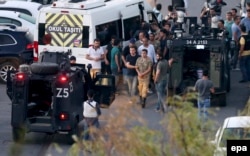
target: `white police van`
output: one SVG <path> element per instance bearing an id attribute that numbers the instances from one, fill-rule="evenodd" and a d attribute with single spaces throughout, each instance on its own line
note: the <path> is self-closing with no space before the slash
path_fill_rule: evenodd
<path id="1" fill-rule="evenodd" d="M 99 38 L 101 41 L 101 46 L 105 46 L 110 42 L 112 34 L 123 40 L 123 46 L 130 39 L 139 28 L 141 21 L 152 22 L 157 20 L 152 10 L 152 7 L 144 0 L 87 0 L 74 2 L 77 0 L 71 1 L 63 1 L 55 1 L 51 6 L 40 9 L 37 19 L 34 40 L 34 59 L 36 60 L 41 52 L 45 51 L 66 51 L 71 50 L 73 55 L 77 57 L 77 63 L 86 64 L 89 62 L 84 58 L 87 52 L 87 48 L 92 44 L 95 38 Z M 48 34 L 51 36 L 51 42 L 45 45 L 43 42 L 43 37 Z M 77 47 L 73 46 L 75 41 L 80 42 Z"/>

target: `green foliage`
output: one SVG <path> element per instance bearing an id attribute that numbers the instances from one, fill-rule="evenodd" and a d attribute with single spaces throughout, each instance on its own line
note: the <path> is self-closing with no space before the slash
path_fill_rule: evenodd
<path id="1" fill-rule="evenodd" d="M 84 155 L 107 156 L 119 155 L 120 156 L 150 156 L 154 155 L 161 156 L 171 155 L 184 156 L 209 156 L 213 155 L 213 147 L 206 138 L 200 127 L 201 124 L 197 118 L 197 109 L 193 107 L 192 101 L 197 95 L 193 93 L 189 93 L 184 96 L 177 96 L 169 97 L 168 101 L 169 105 L 167 112 L 163 116 L 159 129 L 151 129 L 147 127 L 147 123 L 141 116 L 141 109 L 133 104 L 125 104 L 121 105 L 112 113 L 106 118 L 107 123 L 99 130 L 94 128 L 90 129 L 93 140 L 91 141 L 78 141 L 72 146 L 71 150 L 76 151 L 70 153 L 77 155 L 79 152 L 79 146 Z"/>
<path id="2" fill-rule="evenodd" d="M 245 107 L 243 110 L 244 111 L 239 112 L 239 115 L 245 116 L 249 116 L 250 114 L 250 98 L 249 98 Z"/>
<path id="3" fill-rule="evenodd" d="M 197 111 L 198 110 L 193 107 L 192 99 L 196 96 L 193 94 L 188 94 L 185 98 L 177 96 L 174 96 L 174 97 L 170 99 L 170 106 L 172 105 L 174 108 L 168 111 L 168 112 L 166 116 L 168 117 L 163 120 L 163 125 L 167 126 L 166 130 L 169 135 L 168 142 L 172 142 L 169 145 L 172 150 L 170 154 L 174 153 L 178 155 L 189 156 L 198 156 L 202 155 L 204 156 L 209 155 L 207 156 L 212 155 L 213 151 L 213 147 L 211 145 L 207 140 L 201 130 L 201 126 L 205 123 L 200 123 L 200 122 L 197 117 Z M 207 124 L 206 128 L 210 127 L 209 123 L 206 123 Z M 175 107 L 177 106 L 178 108 Z"/>

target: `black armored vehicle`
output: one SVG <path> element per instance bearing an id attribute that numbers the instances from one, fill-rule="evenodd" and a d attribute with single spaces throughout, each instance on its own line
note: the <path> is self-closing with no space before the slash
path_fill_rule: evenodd
<path id="1" fill-rule="evenodd" d="M 113 101 L 115 97 L 114 78 L 112 75 L 106 75 L 98 74 L 94 80 L 91 80 L 89 72 L 90 66 L 87 71 L 84 65 L 76 64 L 70 64 L 68 53 L 58 52 L 43 52 L 38 62 L 30 65 L 21 65 L 18 71 L 12 71 L 8 72 L 7 87 L 7 94 L 11 100 L 12 104 L 11 121 L 13 137 L 13 141 L 23 141 L 26 132 L 40 132 L 50 134 L 58 133 L 67 134 L 78 134 L 78 124 L 81 119 L 82 121 L 82 104 L 85 99 L 86 101 L 86 94 L 88 89 L 94 89 L 95 93 L 95 99 L 103 106 L 109 106 Z"/>
<path id="2" fill-rule="evenodd" d="M 227 45 L 225 37 L 221 36 L 213 31 L 201 27 L 197 27 L 195 31 L 186 30 L 186 34 L 182 31 L 176 31 L 174 39 L 169 42 L 170 56 L 174 58 L 175 62 L 172 67 L 170 72 L 170 76 L 169 87 L 173 89 L 177 93 L 184 93 L 188 87 L 194 86 L 196 81 L 202 76 L 202 72 L 206 69 L 209 73 L 209 78 L 213 81 L 215 89 L 215 93 L 211 96 L 211 105 L 226 106 L 226 93 L 230 91 L 230 67 L 227 49 L 226 47 Z"/>

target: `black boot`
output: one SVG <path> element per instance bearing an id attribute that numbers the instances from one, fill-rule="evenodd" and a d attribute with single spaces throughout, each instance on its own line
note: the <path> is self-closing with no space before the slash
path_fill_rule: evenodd
<path id="1" fill-rule="evenodd" d="M 137 104 L 142 104 L 142 100 L 143 101 L 141 96 L 139 96 L 139 100 Z"/>
<path id="2" fill-rule="evenodd" d="M 146 98 L 143 98 L 142 101 L 142 108 L 145 108 L 146 102 Z"/>

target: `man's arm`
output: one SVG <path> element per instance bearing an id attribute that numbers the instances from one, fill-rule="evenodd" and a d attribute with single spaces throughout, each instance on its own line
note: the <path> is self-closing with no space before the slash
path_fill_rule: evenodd
<path id="1" fill-rule="evenodd" d="M 174 59 L 172 58 L 171 57 L 168 61 L 169 68 L 170 67 L 171 67 L 173 63 Z"/>
<path id="2" fill-rule="evenodd" d="M 146 71 L 142 73 L 142 77 L 143 76 L 151 72 L 152 66 L 152 61 Z"/>
<path id="3" fill-rule="evenodd" d="M 232 27 L 231 30 L 232 28 L 233 38 L 235 42 L 237 46 L 238 44 L 238 38 L 236 30 L 236 28 Z"/>
<path id="4" fill-rule="evenodd" d="M 155 50 L 156 51 L 153 45 L 151 43 L 152 47 L 151 45 L 152 48 L 152 51 L 151 51 L 153 54 L 153 64 L 157 62 L 156 54 Z"/>
<path id="5" fill-rule="evenodd" d="M 211 89 L 210 87 L 210 92 L 213 93 L 215 92 L 215 90 L 213 86 Z"/>
<path id="6" fill-rule="evenodd" d="M 152 64 L 151 64 L 146 71 L 142 73 L 142 77 L 143 76 L 151 72 Z"/>
<path id="7" fill-rule="evenodd" d="M 106 49 L 104 53 L 104 60 L 106 65 L 109 65 L 109 62 L 107 58 L 108 50 Z"/>
<path id="8" fill-rule="evenodd" d="M 200 15 L 200 18 L 204 17 L 207 12 L 206 8 L 203 8 L 203 9 Z"/>
<path id="9" fill-rule="evenodd" d="M 184 8 L 187 9 L 188 7 L 188 0 L 184 0 Z"/>
<path id="10" fill-rule="evenodd" d="M 136 69 L 138 67 L 135 65 L 131 65 L 129 61 L 128 60 L 128 55 L 126 58 L 126 62 L 125 66 L 130 69 Z"/>
<path id="11" fill-rule="evenodd" d="M 90 60 L 94 60 L 94 58 L 90 57 L 90 48 L 87 50 L 86 59 Z"/>
<path id="12" fill-rule="evenodd" d="M 156 68 L 156 71 L 154 79 L 154 83 L 157 83 L 159 78 L 160 72 L 161 72 L 159 68 L 158 67 L 159 63 Z"/>
<path id="13" fill-rule="evenodd" d="M 246 12 L 246 5 L 245 0 L 241 0 L 241 8 L 244 13 Z"/>
<path id="14" fill-rule="evenodd" d="M 124 56 L 126 48 L 127 47 L 125 47 L 122 54 L 121 58 L 124 64 L 125 66 L 127 62 L 125 56 Z"/>
<path id="15" fill-rule="evenodd" d="M 118 54 L 119 56 L 118 52 L 115 56 L 115 60 L 118 70 L 119 73 L 120 71 L 120 65 L 119 61 L 119 57 Z"/>
<path id="16" fill-rule="evenodd" d="M 240 45 L 239 56 L 240 58 L 244 50 L 245 44 L 245 40 L 242 36 L 240 39 Z"/>

